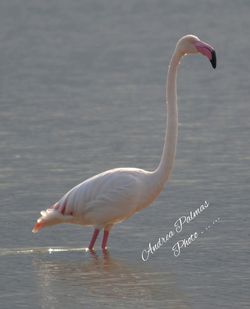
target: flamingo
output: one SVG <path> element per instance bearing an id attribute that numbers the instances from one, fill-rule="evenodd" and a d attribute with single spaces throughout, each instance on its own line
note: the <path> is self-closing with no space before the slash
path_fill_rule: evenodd
<path id="1" fill-rule="evenodd" d="M 177 43 L 169 65 L 166 86 L 167 112 L 167 122 L 165 140 L 162 154 L 160 162 L 158 166 L 155 170 L 151 171 L 135 168 L 118 168 L 109 170 L 92 177 L 86 180 L 74 187 L 52 206 L 46 210 L 41 211 L 41 216 L 37 221 L 33 228 L 32 232 L 35 233 L 43 228 L 62 223 L 79 224 L 85 226 L 94 226 L 94 231 L 88 249 L 93 251 L 95 243 L 101 229 L 103 229 L 102 249 L 107 251 L 107 244 L 111 228 L 116 224 L 121 222 L 147 207 L 157 198 L 171 174 L 175 159 L 178 128 L 178 116 L 176 87 L 177 71 L 182 57 L 191 54 L 199 54 L 203 55 L 209 59 L 213 68 L 216 68 L 216 54 L 214 48 L 193 35 L 184 35 Z"/>

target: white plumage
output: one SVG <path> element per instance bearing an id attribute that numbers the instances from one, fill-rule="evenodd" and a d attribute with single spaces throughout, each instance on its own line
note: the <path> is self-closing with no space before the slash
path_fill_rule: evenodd
<path id="1" fill-rule="evenodd" d="M 61 223 L 67 223 L 78 224 L 86 226 L 94 226 L 95 228 L 89 247 L 92 251 L 100 230 L 104 228 L 104 234 L 101 248 L 105 249 L 108 241 L 109 232 L 113 225 L 125 220 L 137 212 L 150 205 L 159 194 L 170 175 L 172 170 L 175 157 L 178 127 L 178 118 L 176 94 L 176 81 L 177 69 L 181 58 L 186 54 L 191 54 L 200 53 L 208 57 L 215 69 L 216 63 L 216 57 L 213 48 L 192 35 L 187 35 L 179 40 L 171 60 L 168 73 L 167 84 L 167 127 L 163 151 L 160 163 L 156 170 L 151 172 L 135 168 L 120 168 L 114 169 L 104 172 L 86 180 L 73 188 L 68 192 L 57 202 L 47 210 L 41 212 L 41 216 L 37 221 L 32 231 L 36 233 L 42 228 Z"/>
<path id="2" fill-rule="evenodd" d="M 86 180 L 73 188 L 68 192 L 56 203 L 51 208 L 41 212 L 42 217 L 38 218 L 37 225 L 33 228 L 33 232 L 38 232 L 41 227 L 45 227 L 61 223 L 72 223 L 95 227 L 101 229 L 110 229 L 112 225 L 123 221 L 131 216 L 136 212 L 145 207 L 149 204 L 147 200 L 153 195 L 149 191 L 151 173 L 140 169 L 132 168 L 119 168 L 104 172 Z"/>

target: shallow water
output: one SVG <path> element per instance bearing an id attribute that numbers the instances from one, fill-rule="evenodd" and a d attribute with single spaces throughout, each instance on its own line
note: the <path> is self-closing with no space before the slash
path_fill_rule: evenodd
<path id="1" fill-rule="evenodd" d="M 0 298 L 1 308 L 76 308 L 246 308 L 250 308 L 249 287 L 249 182 L 250 168 L 249 141 L 250 125 L 248 39 L 250 4 L 246 1 L 189 1 L 185 3 L 178 1 L 79 1 L 75 0 L 51 1 L 5 1 L 0 2 L 0 155 L 0 174 L 1 213 L 0 222 Z M 30 231 L 41 210 L 49 206 L 75 184 L 101 171 L 120 166 L 133 166 L 149 169 L 154 169 L 161 155 L 165 126 L 164 88 L 167 65 L 177 39 L 185 33 L 194 33 L 217 48 L 218 66 L 215 72 L 203 57 L 189 57 L 184 59 L 179 73 L 178 90 L 180 125 L 176 162 L 171 180 L 154 205 L 114 228 L 111 234 L 108 254 L 103 254 L 99 248 L 94 255 L 85 250 L 93 230 L 76 226 L 58 226 L 34 235 Z M 182 228 L 180 233 L 175 232 L 175 222 L 194 211 L 207 201 L 210 206 Z M 195 233 L 199 236 L 188 247 L 182 248 L 178 257 L 174 256 L 173 246 Z M 158 242 L 160 237 L 161 243 L 158 249 L 143 262 L 141 253 Z M 175 234 L 166 242 L 166 237 L 172 230 Z"/>

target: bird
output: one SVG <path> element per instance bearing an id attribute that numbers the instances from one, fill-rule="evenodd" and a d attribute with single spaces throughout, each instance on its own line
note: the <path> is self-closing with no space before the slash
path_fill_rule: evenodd
<path id="1" fill-rule="evenodd" d="M 33 228 L 32 232 L 35 233 L 43 228 L 63 223 L 78 224 L 84 226 L 90 226 L 94 228 L 93 234 L 87 250 L 94 251 L 94 246 L 101 230 L 103 230 L 103 235 L 101 247 L 103 251 L 107 250 L 107 245 L 110 232 L 113 226 L 128 219 L 136 213 L 147 207 L 155 201 L 171 176 L 175 160 L 178 129 L 177 82 L 177 73 L 182 57 L 188 55 L 199 54 L 208 58 L 213 68 L 216 69 L 216 54 L 214 48 L 194 35 L 189 34 L 182 37 L 178 40 L 169 64 L 166 85 L 166 105 L 167 109 L 166 126 L 166 130 L 163 149 L 160 162 L 156 168 L 152 171 L 137 168 L 125 167 L 117 168 L 106 171 L 96 175 L 82 182 L 74 187 L 64 195 L 54 204 L 46 210 L 41 211 L 41 216 L 37 221 Z"/>

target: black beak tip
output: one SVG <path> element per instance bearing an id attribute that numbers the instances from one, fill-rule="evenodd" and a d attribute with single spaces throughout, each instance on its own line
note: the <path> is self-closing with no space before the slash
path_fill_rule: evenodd
<path id="1" fill-rule="evenodd" d="M 214 50 L 212 52 L 212 57 L 210 61 L 213 68 L 215 69 L 216 67 L 216 54 Z"/>

